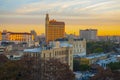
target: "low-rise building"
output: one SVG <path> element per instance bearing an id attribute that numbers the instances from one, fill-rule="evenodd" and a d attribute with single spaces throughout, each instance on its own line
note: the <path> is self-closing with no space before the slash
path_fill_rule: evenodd
<path id="1" fill-rule="evenodd" d="M 100 42 L 101 41 L 110 41 L 120 43 L 120 36 L 98 36 Z"/>
<path id="2" fill-rule="evenodd" d="M 99 60 L 103 60 L 107 58 L 108 56 L 108 54 L 100 53 L 98 54 L 94 54 L 86 56 L 79 58 L 78 59 L 80 60 L 80 64 L 85 64 L 89 65 L 93 64 Z"/>
<path id="3" fill-rule="evenodd" d="M 0 46 L 0 54 L 3 54 L 5 51 L 5 47 Z"/>
<path id="4" fill-rule="evenodd" d="M 110 54 L 110 57 L 116 57 L 119 62 L 120 60 L 120 53 L 112 53 L 114 54 Z"/>
<path id="5" fill-rule="evenodd" d="M 117 58 L 115 57 L 110 57 L 108 58 L 103 60 L 99 60 L 96 64 L 100 65 L 101 66 L 105 69 L 106 69 L 107 65 L 108 64 L 112 62 L 112 63 L 117 62 L 118 62 Z"/>
<path id="6" fill-rule="evenodd" d="M 31 33 L 23 32 L 11 32 L 3 31 L 2 34 L 2 41 L 9 41 L 17 43 L 24 42 L 28 43 L 29 47 L 31 44 L 32 46 L 33 36 Z"/>
<path id="7" fill-rule="evenodd" d="M 8 59 L 13 60 L 20 60 L 22 58 L 23 54 L 23 52 L 21 51 L 12 51 L 8 52 L 5 54 Z"/>
<path id="8" fill-rule="evenodd" d="M 35 57 L 39 57 L 46 60 L 52 59 L 52 58 L 60 60 L 60 61 L 69 65 L 71 70 L 73 70 L 73 58 L 72 49 L 72 45 L 67 43 L 61 43 L 57 42 L 57 44 L 55 41 L 53 44 L 52 42 L 49 48 L 45 47 L 42 48 L 42 47 L 30 49 L 25 49 L 24 51 L 24 55 L 27 55 Z"/>

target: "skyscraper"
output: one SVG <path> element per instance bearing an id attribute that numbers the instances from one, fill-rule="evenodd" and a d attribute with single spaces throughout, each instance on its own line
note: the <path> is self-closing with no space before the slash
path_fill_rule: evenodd
<path id="1" fill-rule="evenodd" d="M 46 14 L 45 25 L 45 30 L 46 40 L 47 44 L 49 41 L 53 41 L 59 38 L 64 38 L 65 34 L 65 23 L 63 22 L 59 22 L 53 19 L 54 20 L 49 20 L 49 14 Z"/>

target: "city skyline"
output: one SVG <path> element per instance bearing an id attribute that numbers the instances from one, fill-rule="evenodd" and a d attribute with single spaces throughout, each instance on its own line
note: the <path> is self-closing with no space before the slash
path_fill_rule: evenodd
<path id="1" fill-rule="evenodd" d="M 65 31 L 70 34 L 70 33 L 78 35 L 79 33 L 79 29 L 87 29 L 91 28 L 94 29 L 98 29 L 98 35 L 120 35 L 120 12 L 119 8 L 120 8 L 119 2 L 120 2 L 119 0 L 78 0 L 71 1 L 73 0 L 69 0 L 63 1 L 65 0 L 60 0 L 54 1 L 56 0 L 49 1 L 51 0 L 22 0 L 18 1 L 14 0 L 0 0 L 0 31 L 6 29 L 9 31 L 16 31 L 29 32 L 29 31 L 34 29 L 38 34 L 45 33 L 45 14 L 48 13 L 49 13 L 51 18 L 49 19 L 56 19 L 59 21 L 64 21 L 65 23 Z"/>

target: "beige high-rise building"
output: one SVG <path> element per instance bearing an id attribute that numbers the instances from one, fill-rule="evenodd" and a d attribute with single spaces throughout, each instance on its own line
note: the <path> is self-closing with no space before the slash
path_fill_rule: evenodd
<path id="1" fill-rule="evenodd" d="M 65 23 L 63 22 L 59 22 L 55 20 L 49 20 L 49 16 L 50 15 L 46 14 L 45 25 L 45 30 L 46 40 L 47 44 L 49 41 L 53 41 L 59 38 L 64 38 L 65 34 Z"/>

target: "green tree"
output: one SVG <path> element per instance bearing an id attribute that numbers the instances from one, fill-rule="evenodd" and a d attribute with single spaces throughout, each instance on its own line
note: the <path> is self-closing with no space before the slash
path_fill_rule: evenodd
<path id="1" fill-rule="evenodd" d="M 90 70 L 90 66 L 87 65 L 87 64 L 83 64 L 79 66 L 81 72 L 82 71 L 86 71 Z"/>
<path id="2" fill-rule="evenodd" d="M 95 53 L 99 53 L 104 51 L 103 50 L 102 48 L 97 48 L 96 49 L 95 48 L 93 52 Z"/>
<path id="3" fill-rule="evenodd" d="M 73 70 L 76 71 L 80 71 L 80 61 L 74 59 L 73 62 Z"/>
<path id="4" fill-rule="evenodd" d="M 112 62 L 108 64 L 108 67 L 112 69 L 110 70 L 119 70 L 120 68 L 120 62 L 118 62 L 112 63 Z"/>
<path id="5" fill-rule="evenodd" d="M 94 53 L 105 52 L 109 52 L 114 51 L 114 47 L 117 45 L 115 44 L 114 43 L 109 41 L 105 42 L 99 42 L 101 41 L 97 42 L 87 42 L 87 53 L 89 54 Z"/>

